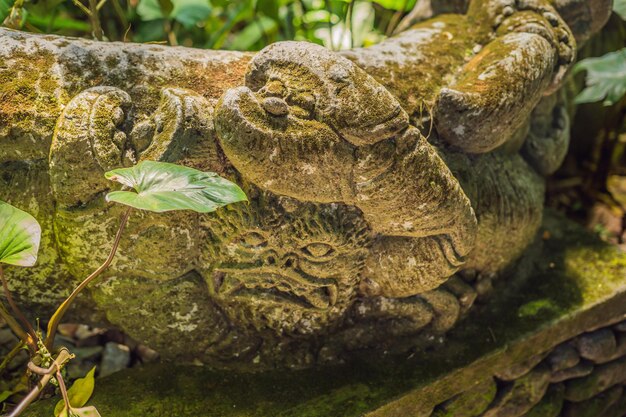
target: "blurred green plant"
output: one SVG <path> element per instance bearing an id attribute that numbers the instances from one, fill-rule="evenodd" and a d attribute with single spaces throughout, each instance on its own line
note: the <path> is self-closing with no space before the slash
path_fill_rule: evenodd
<path id="1" fill-rule="evenodd" d="M 593 201 L 600 201 L 608 207 L 618 216 L 622 218 L 623 232 L 626 228 L 626 207 L 621 202 L 621 188 L 611 190 L 610 183 L 623 178 L 626 172 L 623 167 L 624 155 L 626 155 L 626 47 L 622 49 L 604 54 L 603 56 L 586 58 L 577 63 L 573 69 L 573 74 L 585 73 L 585 88 L 574 98 L 577 104 L 602 102 L 606 109 L 602 111 L 603 117 L 602 128 L 594 139 L 592 148 L 585 165 L 589 172 L 583 181 L 585 193 Z M 615 0 L 613 10 L 622 20 L 626 20 L 626 0 Z M 603 225 L 596 225 L 595 232 L 602 238 L 607 240 L 610 234 Z M 623 243 L 622 232 L 618 237 L 618 243 Z"/>
<path id="2" fill-rule="evenodd" d="M 618 51 L 608 53 L 600 57 L 594 58 L 588 58 L 578 62 L 574 68 L 574 73 L 586 71 L 586 87 L 576 98 L 576 103 L 585 103 L 596 102 L 602 100 L 605 106 L 610 106 L 614 105 L 620 101 L 626 92 L 626 47 Z"/>
<path id="3" fill-rule="evenodd" d="M 309 41 L 324 45 L 335 50 L 369 45 L 377 43 L 393 31 L 404 14 L 413 8 L 416 0 L 214 0 L 81 0 L 0 0 L 0 21 L 6 27 L 34 32 L 76 36 L 116 41 L 125 41 L 163 43 L 213 49 L 258 50 L 270 43 L 283 40 Z"/>

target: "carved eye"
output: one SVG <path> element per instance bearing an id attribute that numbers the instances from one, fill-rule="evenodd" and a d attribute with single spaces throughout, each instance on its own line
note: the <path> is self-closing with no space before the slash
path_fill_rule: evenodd
<path id="1" fill-rule="evenodd" d="M 306 245 L 302 250 L 305 254 L 317 258 L 321 258 L 330 256 L 334 255 L 335 249 L 330 245 L 325 243 L 317 242 Z"/>
<path id="2" fill-rule="evenodd" d="M 299 117 L 306 118 L 312 117 L 315 107 L 315 97 L 313 94 L 304 92 L 296 94 L 288 98 L 288 102 L 293 106 L 295 106 L 300 109 L 294 109 L 294 114 Z"/>
<path id="3" fill-rule="evenodd" d="M 278 80 L 271 80 L 264 86 L 263 86 L 259 92 L 264 96 L 280 97 L 284 97 L 286 93 L 286 89 L 282 82 Z"/>
<path id="4" fill-rule="evenodd" d="M 240 238 L 240 242 L 245 246 L 251 248 L 256 248 L 266 246 L 268 242 L 266 238 L 262 235 L 256 232 L 249 232 Z"/>

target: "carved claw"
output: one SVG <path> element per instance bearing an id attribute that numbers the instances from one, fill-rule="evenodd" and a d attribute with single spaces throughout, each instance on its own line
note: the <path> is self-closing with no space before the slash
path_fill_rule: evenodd
<path id="1" fill-rule="evenodd" d="M 522 149 L 522 154 L 526 161 L 540 174 L 546 176 L 555 172 L 563 161 L 566 155 L 570 138 L 570 123 L 569 116 L 566 109 L 556 95 L 543 98 L 532 114 L 530 130 Z"/>
<path id="2" fill-rule="evenodd" d="M 543 0 L 486 0 L 477 2 L 470 9 L 469 18 L 482 21 L 489 19 L 493 22 L 496 39 L 488 44 L 466 64 L 462 73 L 454 84 L 441 90 L 435 107 L 435 119 L 438 132 L 445 141 L 457 148 L 469 153 L 482 153 L 491 151 L 506 142 L 524 122 L 527 116 L 543 95 L 552 93 L 559 87 L 567 71 L 575 61 L 576 43 L 570 30 L 551 5 Z"/>
<path id="3" fill-rule="evenodd" d="M 310 120 L 299 115 L 299 106 L 290 106 L 290 114 L 276 116 L 276 104 L 263 97 L 263 92 L 255 93 L 246 86 L 227 91 L 218 104 L 216 111 L 216 127 L 223 150 L 231 163 L 250 180 L 261 187 L 280 194 L 309 201 L 322 202 L 331 202 L 342 201 L 345 194 L 349 194 L 349 179 L 353 159 L 351 145 L 340 139 L 330 127 L 316 120 Z"/>
<path id="4" fill-rule="evenodd" d="M 506 142 L 522 124 L 531 110 L 535 106 L 550 82 L 555 58 L 550 43 L 541 36 L 527 33 L 511 33 L 490 43 L 466 65 L 462 75 L 455 84 L 440 91 L 435 110 L 435 121 L 438 133 L 446 142 L 463 151 L 471 153 L 482 153 L 491 151 Z"/>
<path id="5" fill-rule="evenodd" d="M 217 140 L 215 136 L 213 120 L 213 107 L 209 101 L 202 96 L 192 91 L 178 88 L 166 88 L 162 90 L 160 104 L 152 118 L 153 126 L 149 129 L 153 134 L 146 149 L 141 152 L 140 159 L 178 163 L 184 162 L 197 168 L 207 171 L 220 172 L 224 170 L 224 165 L 217 149 Z M 138 125 L 137 130 L 145 129 Z"/>
<path id="6" fill-rule="evenodd" d="M 109 188 L 110 184 L 103 176 L 104 172 L 124 165 L 126 158 L 133 158 L 127 147 L 126 135 L 121 129 L 131 102 L 130 96 L 126 92 L 114 87 L 95 87 L 84 91 L 70 101 L 58 120 L 52 142 L 49 161 L 52 188 L 57 202 L 66 207 L 84 204 L 100 193 Z"/>

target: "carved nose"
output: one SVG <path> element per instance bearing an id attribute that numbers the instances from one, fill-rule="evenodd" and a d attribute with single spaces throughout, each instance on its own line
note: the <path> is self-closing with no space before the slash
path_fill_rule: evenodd
<path id="1" fill-rule="evenodd" d="M 275 116 L 286 116 L 289 112 L 289 108 L 287 104 L 283 99 L 276 97 L 268 97 L 263 100 L 263 108 L 269 113 Z"/>

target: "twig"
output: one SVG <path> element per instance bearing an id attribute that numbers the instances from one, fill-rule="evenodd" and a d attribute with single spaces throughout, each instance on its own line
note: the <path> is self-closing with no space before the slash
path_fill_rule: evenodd
<path id="1" fill-rule="evenodd" d="M 32 338 L 21 326 L 6 309 L 2 303 L 0 303 L 0 316 L 5 320 L 8 325 L 18 338 L 27 343 L 32 352 L 36 352 L 36 342 Z"/>
<path id="2" fill-rule="evenodd" d="M 90 15 L 89 15 L 92 27 L 93 35 L 97 40 L 102 41 L 103 39 L 103 33 L 99 16 L 98 7 L 96 0 L 89 0 L 89 5 Z"/>
<path id="3" fill-rule="evenodd" d="M 327 1 L 325 3 L 328 14 L 328 23 L 329 37 L 329 41 L 330 49 L 334 51 L 335 50 L 333 36 L 333 25 L 331 20 L 332 14 L 332 10 L 330 4 L 331 3 Z"/>
<path id="4" fill-rule="evenodd" d="M 24 340 L 20 340 L 16 345 L 3 359 L 2 363 L 0 363 L 0 374 L 1 376 L 7 366 L 11 361 L 20 351 L 24 346 L 25 344 Z"/>
<path id="5" fill-rule="evenodd" d="M 129 207 L 123 215 L 111 250 L 108 257 L 105 262 L 82 282 L 59 307 L 52 316 L 48 325 L 45 343 L 46 348 L 51 350 L 55 335 L 59 324 L 67 310 L 81 291 L 93 280 L 97 277 L 109 267 L 116 253 L 124 230 L 132 210 L 133 209 Z"/>
<path id="6" fill-rule="evenodd" d="M 348 4 L 346 11 L 344 27 L 342 31 L 341 40 L 345 37 L 346 31 L 350 36 L 350 48 L 354 47 L 354 39 L 352 31 L 352 18 L 353 12 L 354 0 L 351 0 Z"/>
<path id="7" fill-rule="evenodd" d="M 90 17 L 91 15 L 91 11 L 78 0 L 73 0 L 73 3 L 83 11 L 86 15 Z"/>
<path id="8" fill-rule="evenodd" d="M 394 32 L 403 15 L 403 13 L 406 8 L 408 1 L 409 0 L 404 0 L 402 7 L 402 8 L 395 13 L 394 14 L 390 20 L 385 32 L 386 37 L 387 36 L 391 36 Z"/>
<path id="9" fill-rule="evenodd" d="M 55 372 L 61 369 L 67 361 L 74 357 L 70 354 L 68 350 L 63 348 L 49 369 L 44 369 L 45 372 L 40 380 L 37 384 L 7 417 L 18 417 L 39 395 L 43 389 L 49 382 Z"/>
<path id="10" fill-rule="evenodd" d="M 70 412 L 72 409 L 68 396 L 67 389 L 62 376 L 60 369 L 57 369 L 56 374 L 57 380 L 59 384 L 59 388 L 61 392 L 64 401 L 68 416 L 71 415 Z"/>
<path id="11" fill-rule="evenodd" d="M 32 326 L 14 300 L 11 293 L 3 270 L 2 265 L 0 265 L 0 280 L 2 284 L 5 296 L 8 302 L 14 313 L 17 317 L 22 323 L 24 327 L 30 335 L 36 342 L 37 336 L 35 331 Z"/>

